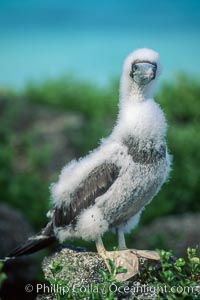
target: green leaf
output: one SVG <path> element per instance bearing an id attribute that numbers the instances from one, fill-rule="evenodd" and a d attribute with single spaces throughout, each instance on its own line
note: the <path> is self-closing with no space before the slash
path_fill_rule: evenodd
<path id="1" fill-rule="evenodd" d="M 127 273 L 127 269 L 126 269 L 122 267 L 117 267 L 116 272 L 116 274 L 123 273 Z"/>

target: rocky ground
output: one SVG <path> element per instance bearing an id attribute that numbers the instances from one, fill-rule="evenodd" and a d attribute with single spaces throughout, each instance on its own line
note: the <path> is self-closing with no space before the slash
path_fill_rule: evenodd
<path id="1" fill-rule="evenodd" d="M 60 283 L 60 290 L 62 295 L 62 291 L 66 293 L 66 298 L 71 292 L 75 300 L 76 299 L 80 299 L 77 294 L 80 292 L 88 291 L 94 295 L 101 290 L 100 294 L 103 300 L 106 292 L 106 288 L 111 289 L 116 289 L 116 293 L 115 299 L 138 300 L 152 300 L 156 299 L 156 295 L 146 288 L 146 290 L 142 290 L 142 285 L 138 279 L 137 275 L 122 284 L 121 284 L 103 279 L 102 275 L 102 271 L 109 274 L 105 264 L 101 257 L 97 253 L 89 252 L 78 252 L 74 250 L 64 249 L 43 260 L 43 269 L 44 275 L 47 280 L 51 279 L 51 283 L 53 279 L 56 287 Z M 159 261 L 155 261 L 143 259 L 141 256 L 138 256 L 139 262 L 139 272 L 143 272 L 144 264 L 148 263 L 150 265 L 154 268 L 155 273 L 159 271 L 160 266 Z M 56 298 L 53 294 L 48 294 L 38 295 L 37 300 L 56 300 Z M 64 267 L 60 271 L 56 271 L 56 268 L 53 268 L 53 264 L 57 264 Z"/>

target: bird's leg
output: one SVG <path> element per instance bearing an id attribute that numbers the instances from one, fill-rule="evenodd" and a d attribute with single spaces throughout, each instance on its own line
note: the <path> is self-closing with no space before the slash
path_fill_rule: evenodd
<path id="1" fill-rule="evenodd" d="M 124 232 L 123 231 L 121 227 L 119 227 L 117 228 L 118 242 L 118 248 L 119 250 L 123 250 L 127 249 L 125 238 Z"/>
<path id="2" fill-rule="evenodd" d="M 111 271 L 110 268 L 109 260 L 111 259 L 111 260 L 115 261 L 117 257 L 117 251 L 106 251 L 101 237 L 99 236 L 97 240 L 96 241 L 96 246 L 98 254 L 102 257 L 106 265 L 109 270 L 110 271 Z"/>
<path id="3" fill-rule="evenodd" d="M 156 251 L 142 250 L 130 249 L 137 255 L 143 257 L 147 259 L 159 260 L 160 258 L 157 252 Z M 125 250 L 129 251 L 126 245 L 125 237 L 123 229 L 120 227 L 117 228 L 118 242 L 118 250 Z"/>
<path id="4" fill-rule="evenodd" d="M 101 239 L 100 235 L 96 241 L 96 246 L 98 254 L 103 258 L 105 258 L 106 254 L 106 252 L 105 248 L 103 244 L 102 237 Z"/>
<path id="5" fill-rule="evenodd" d="M 109 259 L 111 259 L 109 254 L 112 252 L 107 252 L 105 249 L 104 245 L 103 244 L 102 237 L 101 239 L 100 235 L 96 241 L 96 246 L 98 254 L 101 256 L 105 263 L 109 271 L 111 271 L 109 263 Z"/>
<path id="6" fill-rule="evenodd" d="M 129 250 L 126 245 L 125 237 L 123 229 L 120 227 L 117 228 L 118 242 L 118 249 L 121 250 L 127 250 L 127 252 L 131 250 L 134 253 L 138 256 L 148 259 L 157 260 L 161 259 L 160 258 L 160 257 L 156 251 L 143 250 L 131 249 Z"/>

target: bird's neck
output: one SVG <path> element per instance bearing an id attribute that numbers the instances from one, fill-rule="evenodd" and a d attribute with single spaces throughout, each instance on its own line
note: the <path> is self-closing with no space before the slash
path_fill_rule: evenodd
<path id="1" fill-rule="evenodd" d="M 125 91 L 122 89 L 121 88 L 120 94 L 121 102 L 125 100 L 125 101 L 136 102 L 134 103 L 144 101 L 147 97 L 146 92 L 146 88 L 143 86 L 139 86 L 135 83 L 133 82 Z"/>
<path id="2" fill-rule="evenodd" d="M 125 99 L 121 99 L 119 112 L 118 119 L 117 123 L 113 131 L 113 137 L 117 137 L 118 139 L 122 139 L 126 136 L 130 136 L 137 137 L 144 140 L 153 139 L 159 140 L 165 137 L 166 128 L 166 124 L 164 115 L 158 104 L 152 99 L 146 98 L 138 99 L 138 94 L 135 94 L 134 98 Z"/>
<path id="3" fill-rule="evenodd" d="M 122 77 L 120 85 L 120 100 L 122 106 L 124 101 L 127 102 L 135 103 L 144 101 L 149 98 L 152 98 L 153 96 L 153 87 L 154 83 L 150 83 L 149 85 L 139 85 L 135 82 L 134 81 L 129 79 L 128 80 L 124 80 Z"/>

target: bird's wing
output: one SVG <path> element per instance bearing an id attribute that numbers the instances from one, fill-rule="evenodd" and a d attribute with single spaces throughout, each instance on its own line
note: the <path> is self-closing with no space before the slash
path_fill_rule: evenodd
<path id="1" fill-rule="evenodd" d="M 107 163 L 105 162 L 100 165 L 94 168 L 88 175 L 74 191 L 71 196 L 71 200 L 69 205 L 67 207 L 64 203 L 60 206 L 54 208 L 53 218 L 53 222 L 55 227 L 60 227 L 76 223 L 76 217 L 78 216 L 82 209 L 85 209 L 95 203 L 95 199 L 100 196 L 104 194 L 111 186 L 114 183 L 118 176 L 121 169 L 113 163 Z"/>

